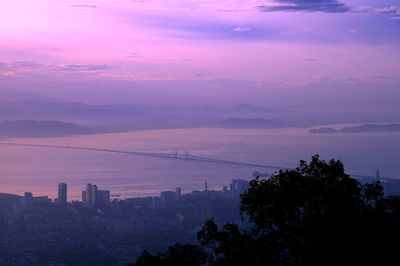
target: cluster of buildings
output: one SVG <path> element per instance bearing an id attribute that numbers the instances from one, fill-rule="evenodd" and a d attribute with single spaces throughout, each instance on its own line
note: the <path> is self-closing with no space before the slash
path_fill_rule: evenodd
<path id="1" fill-rule="evenodd" d="M 224 187 L 223 191 L 208 190 L 207 183 L 204 189 L 183 194 L 181 188 L 177 188 L 173 191 L 161 191 L 157 197 L 144 197 L 110 200 L 110 191 L 98 189 L 96 184 L 87 184 L 82 192 L 82 201 L 68 201 L 68 186 L 64 183 L 58 183 L 58 197 L 53 201 L 46 196 L 34 197 L 31 192 L 26 192 L 23 197 L 10 195 L 14 201 L 12 209 L 0 210 L 0 248 L 0 264 L 15 264 L 12 259 L 24 259 L 19 265 L 34 265 L 30 262 L 31 258 L 37 259 L 37 264 L 51 264 L 46 262 L 39 261 L 43 251 L 54 250 L 53 254 L 60 254 L 67 248 L 74 249 L 78 247 L 86 253 L 94 254 L 118 261 L 120 265 L 126 265 L 124 255 L 128 262 L 132 256 L 137 256 L 145 249 L 149 250 L 163 248 L 176 242 L 188 242 L 195 241 L 196 235 L 205 221 L 211 218 L 219 225 L 227 223 L 234 223 L 240 225 L 241 221 L 239 213 L 239 195 L 247 190 L 247 181 L 234 179 L 230 186 Z M 61 262 L 67 259 L 54 255 L 51 260 Z M 96 265 L 96 263 L 85 263 L 91 265 Z M 26 242 L 26 237 L 32 239 Z"/>
<path id="2" fill-rule="evenodd" d="M 86 186 L 86 190 L 82 190 L 82 201 L 85 206 L 92 209 L 95 209 L 106 204 L 110 202 L 110 191 L 108 190 L 99 190 L 97 186 L 97 185 L 92 184 L 88 183 Z"/>
<path id="3" fill-rule="evenodd" d="M 160 197 L 156 196 L 152 198 L 152 207 L 153 209 L 157 209 L 159 208 L 161 204 L 166 204 L 171 203 L 180 199 L 182 195 L 181 192 L 181 188 L 176 188 L 176 191 L 161 191 L 160 193 Z"/>
<path id="4" fill-rule="evenodd" d="M 152 209 L 157 209 L 180 200 L 182 196 L 181 188 L 176 188 L 176 191 L 161 191 L 159 197 L 157 196 L 152 198 Z M 239 199 L 240 194 L 245 193 L 248 187 L 248 181 L 239 179 L 233 179 L 230 185 L 230 189 L 228 190 L 227 186 L 223 186 L 223 195 L 227 198 L 229 198 L 234 201 Z M 195 207 L 196 213 L 196 220 L 201 223 L 203 223 L 212 217 L 214 213 L 210 205 L 209 200 L 204 199 L 197 202 Z M 208 185 L 206 181 L 204 191 L 204 192 L 208 193 Z M 176 222 L 181 220 L 179 216 L 176 216 Z"/>
<path id="5" fill-rule="evenodd" d="M 90 183 L 86 185 L 86 190 L 82 191 L 82 202 L 84 206 L 88 208 L 95 209 L 104 205 L 110 202 L 110 190 L 99 190 L 96 185 Z M 51 202 L 51 199 L 48 198 L 48 196 L 42 196 L 34 197 L 32 192 L 25 192 L 23 199 L 22 197 L 14 203 L 13 207 L 14 213 L 19 213 L 22 211 L 32 211 L 34 202 Z M 64 207 L 67 206 L 67 183 L 58 183 L 58 197 L 53 202 L 58 206 Z"/>
<path id="6" fill-rule="evenodd" d="M 109 190 L 102 190 L 98 189 L 97 185 L 88 183 L 85 190 L 82 191 L 82 205 L 91 209 L 96 209 L 110 203 L 111 199 L 111 195 Z M 178 187 L 175 191 L 161 191 L 159 197 L 157 196 L 152 198 L 152 209 L 157 209 L 162 205 L 174 202 L 178 200 L 182 197 L 182 189 Z M 33 197 L 32 192 L 25 192 L 24 197 L 15 203 L 13 207 L 15 210 L 14 212 L 18 213 L 23 210 L 28 211 L 32 211 L 33 205 L 33 201 L 39 201 L 46 202 L 51 201 L 47 196 Z M 248 181 L 239 179 L 233 179 L 228 191 L 227 186 L 223 186 L 223 192 L 225 196 L 229 196 L 233 200 L 239 199 L 239 195 L 244 193 L 248 187 Z M 56 205 L 64 207 L 67 205 L 67 184 L 63 183 L 58 183 L 58 197 L 53 201 Z M 206 210 L 208 209 L 208 205 L 206 202 L 202 202 L 199 208 L 204 217 L 210 217 L 210 212 Z M 208 192 L 208 186 L 206 181 L 204 191 Z M 205 218 L 200 220 L 205 220 Z"/>

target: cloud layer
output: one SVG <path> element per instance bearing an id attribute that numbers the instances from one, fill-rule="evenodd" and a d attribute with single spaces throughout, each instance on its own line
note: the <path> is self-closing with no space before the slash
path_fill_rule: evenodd
<path id="1" fill-rule="evenodd" d="M 150 1 L 112 0 L 73 1 L 67 0 L 44 0 L 34 3 L 28 0 L 2 0 L 0 4 L 0 63 L 0 75 L 17 76 L 23 73 L 32 75 L 40 73 L 62 76 L 82 75 L 107 77 L 124 80 L 141 79 L 235 79 L 269 81 L 281 78 L 287 82 L 296 82 L 323 77 L 346 80 L 361 79 L 372 76 L 400 76 L 400 47 L 399 8 L 394 0 L 388 0 L 384 3 L 371 0 L 250 0 L 245 1 L 227 0 L 154 0 Z M 27 6 L 20 9 L 22 2 Z"/>
<path id="2" fill-rule="evenodd" d="M 273 0 L 275 4 L 271 5 L 261 5 L 257 7 L 258 11 L 263 12 L 275 12 L 279 11 L 288 12 L 314 12 L 339 13 L 346 12 L 350 11 L 350 7 L 343 3 L 337 0 Z"/>

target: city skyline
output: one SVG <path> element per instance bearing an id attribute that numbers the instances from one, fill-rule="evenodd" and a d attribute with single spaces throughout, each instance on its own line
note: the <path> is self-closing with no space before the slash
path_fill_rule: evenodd
<path id="1" fill-rule="evenodd" d="M 144 247 L 155 247 L 159 245 L 155 239 L 174 241 L 178 239 L 195 240 L 195 229 L 205 221 L 213 217 L 221 223 L 229 221 L 241 224 L 238 206 L 239 198 L 236 192 L 232 192 L 209 190 L 197 191 L 181 194 L 181 189 L 177 187 L 175 191 L 160 191 L 159 196 L 151 197 L 136 197 L 105 202 L 90 206 L 85 201 L 69 201 L 66 206 L 59 204 L 58 200 L 52 201 L 46 196 L 35 197 L 29 192 L 25 193 L 25 197 L 20 197 L 13 195 L 0 193 L 0 231 L 5 234 L 0 243 L 3 247 L 0 252 L 0 264 L 9 264 L 18 263 L 27 265 L 47 263 L 51 260 L 57 262 L 71 259 L 82 264 L 99 265 L 104 257 L 113 264 L 125 265 L 138 255 Z M 85 244 L 79 248 L 84 252 L 91 251 L 94 255 L 71 256 L 63 254 L 66 249 L 74 248 L 83 243 Z M 49 255 L 44 257 L 40 254 L 44 249 Z M 37 240 L 26 242 L 27 236 Z M 48 252 L 55 249 L 59 252 Z M 96 185 L 90 184 L 91 189 Z M 66 184 L 60 183 L 60 187 Z M 40 240 L 40 245 L 36 242 Z"/>
<path id="2" fill-rule="evenodd" d="M 23 200 L 24 204 L 22 206 L 24 210 L 32 210 L 32 201 L 35 199 L 42 199 L 46 198 L 48 201 L 60 206 L 65 207 L 67 203 L 70 204 L 79 201 L 86 207 L 92 209 L 103 206 L 104 204 L 112 202 L 112 200 L 126 200 L 126 198 L 121 198 L 118 196 L 112 195 L 110 191 L 106 189 L 102 190 L 98 189 L 97 185 L 88 183 L 87 182 L 85 190 L 82 190 L 81 199 L 79 200 L 73 199 L 68 202 L 67 184 L 60 182 L 57 187 L 57 198 L 53 198 L 53 200 L 49 197 L 40 193 L 40 196 L 34 196 L 32 192 L 24 192 L 24 196 L 20 196 Z M 223 186 L 222 188 L 209 190 L 208 182 L 205 180 L 203 192 L 214 191 L 220 191 L 226 194 L 229 192 L 233 200 L 234 199 L 239 198 L 239 195 L 244 193 L 247 189 L 248 181 L 239 179 L 233 179 L 227 191 L 227 186 Z M 200 192 L 202 190 L 186 191 L 186 193 L 182 193 L 182 187 L 176 187 L 175 190 L 165 190 L 161 191 L 156 195 L 146 197 L 157 198 L 163 202 L 172 202 L 181 198 L 183 194 L 196 192 Z"/>

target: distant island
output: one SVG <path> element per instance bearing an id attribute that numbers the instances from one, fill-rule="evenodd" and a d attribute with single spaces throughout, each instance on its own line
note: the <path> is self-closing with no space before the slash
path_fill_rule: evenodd
<path id="1" fill-rule="evenodd" d="M 216 122 L 211 125 L 216 127 L 231 128 L 281 128 L 285 126 L 281 123 L 281 119 L 279 118 L 266 119 L 262 118 L 229 118 Z"/>
<path id="2" fill-rule="evenodd" d="M 322 127 L 317 129 L 313 129 L 309 130 L 310 135 L 311 134 L 318 134 L 339 133 L 361 133 L 382 132 L 399 132 L 400 130 L 400 124 L 396 124 L 392 123 L 392 124 L 383 125 L 371 124 L 364 124 L 359 126 L 345 127 L 339 130 L 329 127 Z"/>
<path id="3" fill-rule="evenodd" d="M 15 121 L 8 121 L 0 122 L 0 137 L 15 137 L 24 138 L 47 137 L 53 137 L 73 135 L 77 135 L 94 134 L 96 131 L 90 128 L 84 127 L 78 125 L 73 123 L 69 123 L 58 121 L 45 121 L 23 120 L 19 120 Z"/>

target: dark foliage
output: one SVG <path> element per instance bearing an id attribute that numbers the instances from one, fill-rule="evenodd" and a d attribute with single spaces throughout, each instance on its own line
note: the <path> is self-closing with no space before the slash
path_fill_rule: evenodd
<path id="1" fill-rule="evenodd" d="M 207 222 L 197 235 L 202 249 L 191 246 L 188 251 L 179 246 L 177 254 L 171 251 L 154 257 L 144 252 L 135 265 L 155 265 L 159 262 L 151 260 L 158 259 L 162 262 L 175 259 L 191 261 L 193 265 L 359 265 L 392 265 L 397 259 L 397 242 L 400 237 L 400 199 L 395 197 L 384 197 L 383 188 L 379 182 L 363 185 L 345 174 L 343 165 L 340 160 L 322 161 L 315 155 L 309 164 L 302 160 L 296 170 L 282 170 L 268 179 L 257 178 L 251 181 L 247 192 L 241 196 L 241 216 L 252 224 L 251 229 L 247 231 L 239 229 L 236 225 L 226 224 L 220 230 L 213 220 Z M 156 264 L 144 264 L 145 259 Z M 198 260 L 192 258 L 199 255 Z"/>
<path id="2" fill-rule="evenodd" d="M 295 170 L 281 171 L 267 180 L 256 179 L 251 181 L 247 193 L 242 196 L 241 212 L 255 225 L 251 235 L 254 239 L 258 239 L 272 249 L 274 265 L 337 265 L 371 263 L 382 264 L 385 260 L 388 262 L 394 259 L 395 250 L 391 240 L 397 241 L 399 235 L 399 199 L 392 197 L 385 198 L 383 194 L 383 187 L 378 183 L 361 185 L 358 181 L 345 174 L 343 164 L 339 161 L 332 160 L 328 162 L 321 160 L 315 155 L 309 165 L 304 161 L 300 161 L 300 166 Z"/>
<path id="3" fill-rule="evenodd" d="M 198 232 L 198 238 L 200 243 L 210 254 L 208 262 L 209 265 L 250 265 L 254 264 L 258 261 L 257 254 L 255 247 L 256 246 L 251 236 L 245 231 L 241 231 L 236 224 L 225 224 L 220 231 L 212 219 L 203 226 L 202 230 Z M 263 251 L 267 253 L 267 250 Z"/>
<path id="4" fill-rule="evenodd" d="M 168 247 L 168 251 L 164 253 L 159 253 L 154 256 L 150 254 L 145 250 L 142 254 L 137 260 L 136 263 L 130 266 L 149 266 L 153 265 L 170 266 L 183 266 L 187 265 L 196 266 L 205 265 L 207 259 L 207 255 L 200 247 L 193 245 L 184 245 L 176 244 L 173 246 Z"/>

